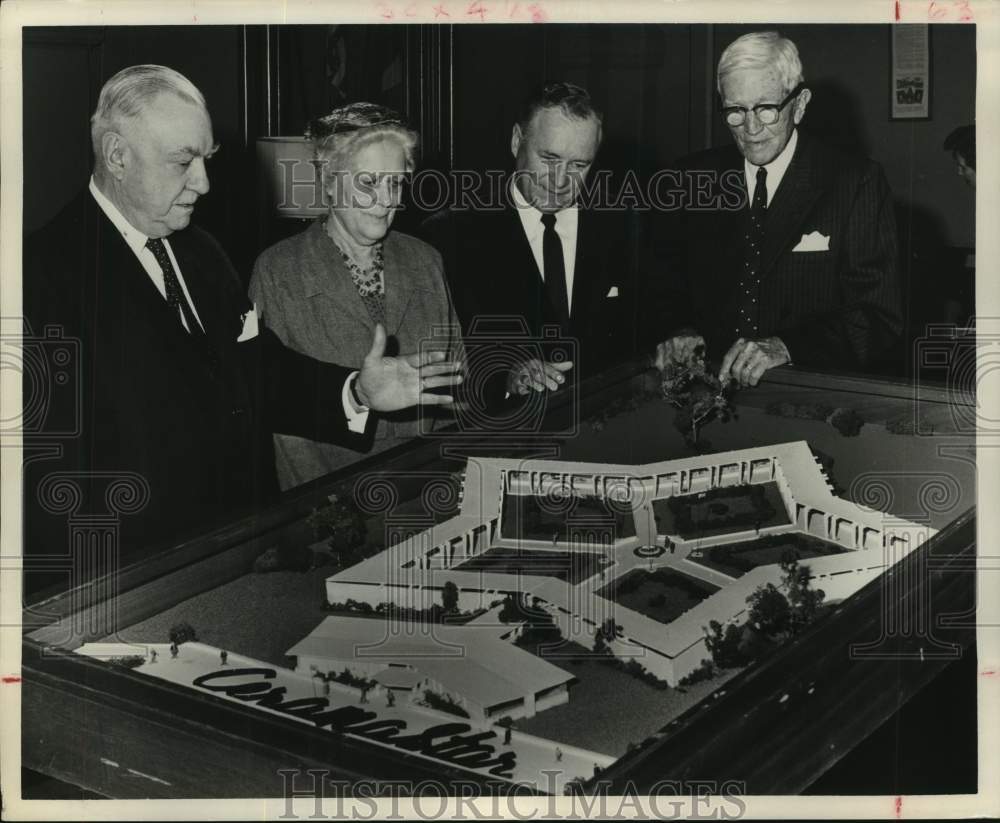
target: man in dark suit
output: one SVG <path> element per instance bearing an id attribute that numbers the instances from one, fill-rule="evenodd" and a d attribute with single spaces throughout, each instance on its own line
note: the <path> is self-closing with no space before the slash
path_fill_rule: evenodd
<path id="1" fill-rule="evenodd" d="M 666 276 L 678 287 L 677 309 L 689 316 L 675 315 L 681 328 L 659 351 L 659 359 L 685 359 L 702 342 L 721 359 L 721 379 L 754 386 L 767 369 L 786 364 L 857 371 L 869 368 L 899 345 L 902 325 L 895 227 L 890 190 L 879 165 L 843 154 L 798 131 L 812 92 L 803 86 L 802 67 L 795 44 L 773 32 L 754 32 L 735 40 L 720 57 L 717 81 L 723 114 L 736 145 L 695 154 L 680 164 L 695 197 L 677 216 L 672 236 L 673 254 Z"/>
<path id="2" fill-rule="evenodd" d="M 441 251 L 457 312 L 467 336 L 470 376 L 469 384 L 493 385 L 495 395 L 518 395 L 559 389 L 572 374 L 586 377 L 647 347 L 651 354 L 655 342 L 644 337 L 645 322 L 638 312 L 636 240 L 625 210 L 582 205 L 584 186 L 602 139 L 602 118 L 586 90 L 569 83 L 555 83 L 540 89 L 524 102 L 510 137 L 515 170 L 504 190 L 502 202 L 490 208 L 450 211 L 432 216 L 424 225 L 425 235 Z M 476 332 L 497 333 L 504 321 L 523 327 L 529 337 L 538 339 L 546 327 L 573 341 L 574 361 L 555 362 L 542 356 L 520 360 L 491 381 L 478 372 L 505 363 L 503 356 L 479 364 L 474 357 Z"/>
<path id="3" fill-rule="evenodd" d="M 48 329 L 77 344 L 79 394 L 52 392 L 73 408 L 49 407 L 48 419 L 65 423 L 68 415 L 78 436 L 67 438 L 59 458 L 25 461 L 26 553 L 57 554 L 67 546 L 66 514 L 121 513 L 121 548 L 127 550 L 167 541 L 269 496 L 276 488 L 270 432 L 287 431 L 364 448 L 367 409 L 392 410 L 422 402 L 439 403 L 443 399 L 422 390 L 454 384 L 453 365 L 428 356 L 383 357 L 386 335 L 380 329 L 360 371 L 312 360 L 284 348 L 268 330 L 257 327 L 256 314 L 226 254 L 208 234 L 189 223 L 196 201 L 210 190 L 206 162 L 215 151 L 210 118 L 200 91 L 183 76 L 163 66 L 143 65 L 122 70 L 105 84 L 91 123 L 95 165 L 90 185 L 50 223 L 26 241 L 23 272 L 25 316 L 28 332 L 42 337 Z M 80 498 L 70 512 L 65 507 L 65 480 Z M 35 389 L 25 372 L 25 405 Z M 113 495 L 107 482 L 119 482 Z"/>

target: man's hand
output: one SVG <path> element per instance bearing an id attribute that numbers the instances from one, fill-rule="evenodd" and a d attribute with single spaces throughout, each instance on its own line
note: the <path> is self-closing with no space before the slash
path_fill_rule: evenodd
<path id="1" fill-rule="evenodd" d="M 531 390 L 541 392 L 547 390 L 554 391 L 565 382 L 564 373 L 569 371 L 573 365 L 572 361 L 556 363 L 545 362 L 538 359 L 531 359 L 515 367 L 508 375 L 508 385 L 507 389 L 510 394 L 525 395 Z"/>
<path id="2" fill-rule="evenodd" d="M 772 337 L 755 340 L 749 340 L 741 337 L 734 342 L 724 357 L 720 368 L 719 379 L 725 386 L 731 379 L 735 380 L 742 386 L 756 386 L 764 372 L 771 368 L 790 362 L 790 355 L 783 341 L 777 337 Z"/>
<path id="3" fill-rule="evenodd" d="M 386 334 L 382 324 L 376 324 L 372 346 L 365 358 L 356 382 L 357 394 L 362 403 L 373 410 L 384 412 L 393 411 L 421 404 L 429 405 L 453 403 L 453 396 L 428 393 L 429 389 L 456 385 L 462 382 L 461 362 L 444 362 L 445 354 L 441 352 L 401 355 L 397 357 L 385 357 Z"/>
<path id="4" fill-rule="evenodd" d="M 697 348 L 701 347 L 700 356 L 704 357 L 705 340 L 697 331 L 690 330 L 680 332 L 656 346 L 654 366 L 662 372 L 671 363 L 690 366 L 699 355 Z"/>

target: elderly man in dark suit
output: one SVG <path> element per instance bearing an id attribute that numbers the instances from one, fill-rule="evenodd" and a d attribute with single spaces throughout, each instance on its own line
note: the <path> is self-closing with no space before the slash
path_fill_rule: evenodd
<path id="1" fill-rule="evenodd" d="M 895 226 L 890 192 L 881 168 L 871 161 L 849 157 L 798 131 L 812 93 L 803 84 L 802 66 L 794 43 L 774 32 L 754 32 L 737 39 L 722 53 L 716 77 L 723 115 L 736 145 L 697 154 L 680 163 L 684 173 L 708 182 L 692 188 L 700 199 L 680 212 L 672 235 L 673 255 L 666 275 L 677 289 L 677 331 L 658 352 L 659 361 L 688 359 L 696 346 L 706 342 L 721 358 L 721 378 L 755 386 L 766 370 L 784 364 L 847 370 L 866 370 L 899 344 L 902 327 Z"/>
<path id="2" fill-rule="evenodd" d="M 587 91 L 564 81 L 542 87 L 525 100 L 511 134 L 511 151 L 516 168 L 503 192 L 503 202 L 491 208 L 449 211 L 432 216 L 424 225 L 425 235 L 441 251 L 455 304 L 469 345 L 470 384 L 494 386 L 494 395 L 519 395 L 558 389 L 572 374 L 586 376 L 646 348 L 651 355 L 656 341 L 648 338 L 647 313 L 640 313 L 636 240 L 626 212 L 619 208 L 599 208 L 583 204 L 584 185 L 602 140 L 602 117 Z M 540 357 L 523 359 L 493 381 L 480 373 L 482 367 L 505 362 L 502 354 L 479 365 L 474 358 L 476 332 L 486 329 L 497 334 L 501 321 L 516 322 L 533 338 L 539 338 L 546 327 L 573 341 L 576 362 L 556 362 Z"/>
<path id="3" fill-rule="evenodd" d="M 136 511 L 121 521 L 123 550 L 164 542 L 261 499 L 276 489 L 270 431 L 290 431 L 336 442 L 356 443 L 363 437 L 368 408 L 391 410 L 442 399 L 421 389 L 454 384 L 453 364 L 440 363 L 442 356 L 384 358 L 385 334 L 381 328 L 359 371 L 314 360 L 284 348 L 261 324 L 226 254 L 208 234 L 189 223 L 197 200 L 210 190 L 206 164 L 216 149 L 204 97 L 190 81 L 167 67 L 140 64 L 119 72 L 104 85 L 91 123 L 95 168 L 89 187 L 26 243 L 23 281 L 26 321 L 35 335 L 52 328 L 79 343 L 79 436 L 65 443 L 61 459 L 34 461 L 26 470 L 27 552 L 57 553 L 67 545 L 65 515 L 49 493 L 51 477 L 64 474 L 80 487 L 84 508 L 100 507 L 102 477 L 126 476 Z"/>

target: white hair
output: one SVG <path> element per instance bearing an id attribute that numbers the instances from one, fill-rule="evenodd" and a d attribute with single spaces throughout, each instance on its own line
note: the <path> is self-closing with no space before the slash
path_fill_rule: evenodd
<path id="1" fill-rule="evenodd" d="M 192 82 L 175 70 L 164 66 L 152 64 L 140 64 L 123 69 L 108 80 L 102 88 L 96 108 L 91 118 L 91 137 L 95 154 L 99 154 L 102 137 L 106 132 L 118 129 L 123 121 L 139 116 L 159 93 L 169 93 L 207 110 L 204 96 Z"/>
<path id="2" fill-rule="evenodd" d="M 736 70 L 747 69 L 773 68 L 778 74 L 779 79 L 785 92 L 790 92 L 804 80 L 801 60 L 794 42 L 775 31 L 763 31 L 745 34 L 730 44 L 721 55 L 717 70 L 717 90 L 722 95 L 722 79 Z"/>

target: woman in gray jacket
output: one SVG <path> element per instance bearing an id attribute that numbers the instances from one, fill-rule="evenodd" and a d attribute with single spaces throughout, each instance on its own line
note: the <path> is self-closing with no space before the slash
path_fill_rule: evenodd
<path id="1" fill-rule="evenodd" d="M 451 357 L 461 357 L 459 325 L 444 278 L 441 257 L 428 243 L 391 229 L 404 176 L 413 171 L 418 135 L 391 109 L 368 103 L 353 103 L 311 123 L 305 135 L 313 145 L 329 207 L 327 216 L 309 225 L 304 231 L 265 250 L 256 261 L 249 291 L 261 319 L 289 347 L 319 360 L 360 366 L 371 345 L 376 324 L 381 324 L 388 336 L 387 356 L 432 346 L 446 350 Z M 447 407 L 419 407 L 389 414 L 367 413 L 358 396 L 347 399 L 358 415 L 348 423 L 359 433 L 357 450 L 283 434 L 274 434 L 277 471 L 283 491 L 338 469 L 365 456 L 401 444 L 434 426 Z M 339 413 L 335 408 L 316 413 Z M 353 392 L 353 380 L 344 389 Z"/>

